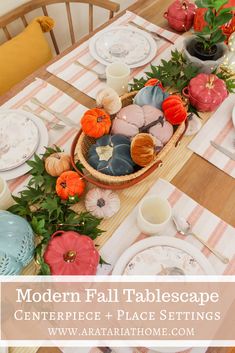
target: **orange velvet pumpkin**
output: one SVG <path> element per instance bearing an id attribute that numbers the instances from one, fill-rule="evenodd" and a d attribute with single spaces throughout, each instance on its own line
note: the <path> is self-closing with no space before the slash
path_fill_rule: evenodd
<path id="1" fill-rule="evenodd" d="M 96 108 L 86 111 L 81 121 L 82 130 L 87 136 L 95 138 L 99 138 L 106 134 L 108 134 L 111 127 L 111 120 L 110 115 L 105 112 L 104 110 Z"/>
<path id="2" fill-rule="evenodd" d="M 162 109 L 164 113 L 166 120 L 172 124 L 173 125 L 178 125 L 185 121 L 187 117 L 187 111 L 182 100 L 179 96 L 175 95 L 172 95 L 165 99 L 162 105 Z"/>
<path id="3" fill-rule="evenodd" d="M 85 187 L 85 183 L 76 172 L 72 171 L 66 171 L 68 172 L 63 172 L 58 178 L 56 184 L 56 191 L 59 197 L 63 200 L 67 200 L 72 197 L 78 196 L 79 197 L 83 194 Z"/>
<path id="4" fill-rule="evenodd" d="M 133 139 L 131 143 L 131 156 L 133 161 L 138 165 L 142 167 L 144 167 L 150 164 L 154 159 L 156 154 L 154 138 L 150 134 L 146 133 L 141 133 L 136 135 Z"/>
<path id="5" fill-rule="evenodd" d="M 206 8 L 197 8 L 196 11 L 194 18 L 194 30 L 197 32 L 201 32 L 203 29 L 207 24 L 207 23 L 204 18 L 205 14 L 208 9 Z"/>

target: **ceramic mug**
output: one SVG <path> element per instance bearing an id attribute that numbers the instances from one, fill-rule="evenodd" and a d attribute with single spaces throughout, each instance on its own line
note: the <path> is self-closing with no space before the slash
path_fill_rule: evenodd
<path id="1" fill-rule="evenodd" d="M 0 176 L 0 210 L 6 210 L 15 203 L 12 197 L 6 181 Z"/>
<path id="2" fill-rule="evenodd" d="M 125 64 L 121 62 L 115 62 L 109 65 L 108 65 L 106 69 L 107 85 L 115 90 L 119 96 L 123 95 L 123 94 L 128 92 L 128 85 L 130 77 L 130 68 Z"/>
<path id="3" fill-rule="evenodd" d="M 138 208 L 137 221 L 138 226 L 142 232 L 149 235 L 158 234 L 164 230 L 169 223 L 171 219 L 172 215 L 172 211 L 171 207 L 169 203 L 166 199 L 161 198 L 157 196 L 150 196 L 143 199 L 140 203 Z"/>

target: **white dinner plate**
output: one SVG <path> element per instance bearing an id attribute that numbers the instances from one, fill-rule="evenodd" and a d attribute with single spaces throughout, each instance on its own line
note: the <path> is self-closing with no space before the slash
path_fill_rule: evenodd
<path id="1" fill-rule="evenodd" d="M 24 114 L 20 111 L 7 110 L 0 110 L 0 122 L 1 120 L 0 129 L 0 172 L 9 170 L 14 169 L 27 161 L 33 155 L 36 150 L 38 146 L 39 140 L 39 135 L 37 126 L 33 120 Z"/>
<path id="2" fill-rule="evenodd" d="M 234 129 L 235 127 L 235 104 L 233 110 L 232 114 L 232 118 Z"/>
<path id="3" fill-rule="evenodd" d="M 90 54 L 99 62 L 107 66 L 109 64 L 113 62 L 120 61 L 125 63 L 131 68 L 139 67 L 147 64 L 155 57 L 157 50 L 157 45 L 155 40 L 146 32 L 132 26 L 119 26 L 117 27 L 110 27 L 99 32 L 90 39 L 89 46 Z"/>
<path id="4" fill-rule="evenodd" d="M 13 113 L 17 114 L 21 114 L 26 117 L 27 117 L 32 120 L 35 124 L 37 126 L 39 139 L 37 147 L 35 151 L 34 152 L 39 155 L 43 154 L 45 150 L 45 148 L 48 144 L 49 138 L 47 129 L 45 125 L 42 121 L 42 120 L 32 114 L 33 113 L 26 112 L 22 110 L 1 110 L 1 114 L 3 113 L 7 113 L 11 114 Z M 0 176 L 4 178 L 3 179 L 7 180 L 11 180 L 27 173 L 31 168 L 26 162 L 13 169 L 0 172 Z M 28 160 L 33 159 L 33 155 L 30 159 Z"/>
<path id="5" fill-rule="evenodd" d="M 159 236 L 152 236 L 152 237 L 139 241 L 127 249 L 120 257 L 114 267 L 112 274 L 115 275 L 124 275 L 125 271 L 127 275 L 139 275 L 141 274 L 136 271 L 127 270 L 128 266 L 132 263 L 132 261 L 138 259 L 138 254 L 142 253 L 148 249 L 161 248 L 167 247 L 175 249 L 175 256 L 173 256 L 172 267 L 177 267 L 181 268 L 182 264 L 180 259 L 178 266 L 176 262 L 177 251 L 181 258 L 183 254 L 185 254 L 185 258 L 189 260 L 192 259 L 192 263 L 197 266 L 201 268 L 204 275 L 214 275 L 215 272 L 209 261 L 207 259 L 199 250 L 189 243 L 185 241 L 173 237 Z M 148 275 L 153 275 L 152 271 L 147 268 L 147 264 L 145 263 L 146 271 L 142 271 L 141 275 Z M 163 256 L 160 260 L 163 264 L 164 267 L 167 263 L 167 267 L 170 267 L 170 259 L 163 259 Z M 155 266 L 157 266 L 157 262 L 155 257 Z M 144 256 L 145 262 L 148 261 Z M 167 256 L 167 252 L 165 252 L 165 256 Z M 196 275 L 195 271 L 192 275 Z"/>
<path id="6" fill-rule="evenodd" d="M 158 265 L 157 263 L 157 259 L 154 255 L 154 249 L 157 249 L 159 255 L 159 250 L 164 249 L 160 251 L 161 255 L 159 259 L 165 267 L 176 267 L 182 269 L 183 264 L 183 260 L 190 261 L 191 258 L 193 263 L 201 269 L 199 274 L 210 275 L 215 275 L 216 273 L 208 260 L 199 250 L 189 243 L 174 237 L 160 236 L 153 236 L 137 242 L 127 249 L 120 257 L 116 263 L 112 272 L 112 275 L 140 275 L 137 271 L 141 269 L 141 275 L 154 275 L 156 271 L 147 265 L 153 260 L 155 268 L 156 269 Z M 162 353 L 174 353 L 184 351 L 191 347 L 148 347 L 152 351 Z M 175 248 L 175 255 L 174 251 L 164 252 L 167 248 L 174 250 Z M 134 268 L 132 270 L 132 264 L 134 264 Z M 193 271 L 192 275 L 195 275 L 195 271 Z M 143 256 L 144 252 L 147 256 Z M 152 260 L 149 256 L 153 256 Z M 146 270 L 142 271 L 144 267 Z M 186 274 L 189 275 L 188 271 Z"/>

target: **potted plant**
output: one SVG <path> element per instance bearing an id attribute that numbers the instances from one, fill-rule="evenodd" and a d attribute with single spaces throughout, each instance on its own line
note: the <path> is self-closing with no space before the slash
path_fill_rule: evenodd
<path id="1" fill-rule="evenodd" d="M 220 27 L 229 22 L 233 18 L 232 12 L 233 8 L 230 7 L 226 8 L 223 7 L 228 3 L 228 0 L 196 0 L 196 4 L 198 8 L 206 8 L 204 19 L 205 24 L 201 31 L 195 32 L 195 35 L 185 40 L 185 55 L 188 61 L 193 62 L 198 68 L 199 66 L 201 72 L 211 73 L 215 69 L 223 62 L 223 59 L 228 49 L 224 42 L 227 39 Z"/>

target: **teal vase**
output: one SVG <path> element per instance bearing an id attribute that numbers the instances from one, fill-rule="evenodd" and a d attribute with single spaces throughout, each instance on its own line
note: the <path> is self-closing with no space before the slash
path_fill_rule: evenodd
<path id="1" fill-rule="evenodd" d="M 27 264 L 33 259 L 34 249 L 34 234 L 32 229 L 28 222 L 23 218 L 19 216 L 13 214 L 7 211 L 0 211 L 0 275 L 18 275 Z"/>

